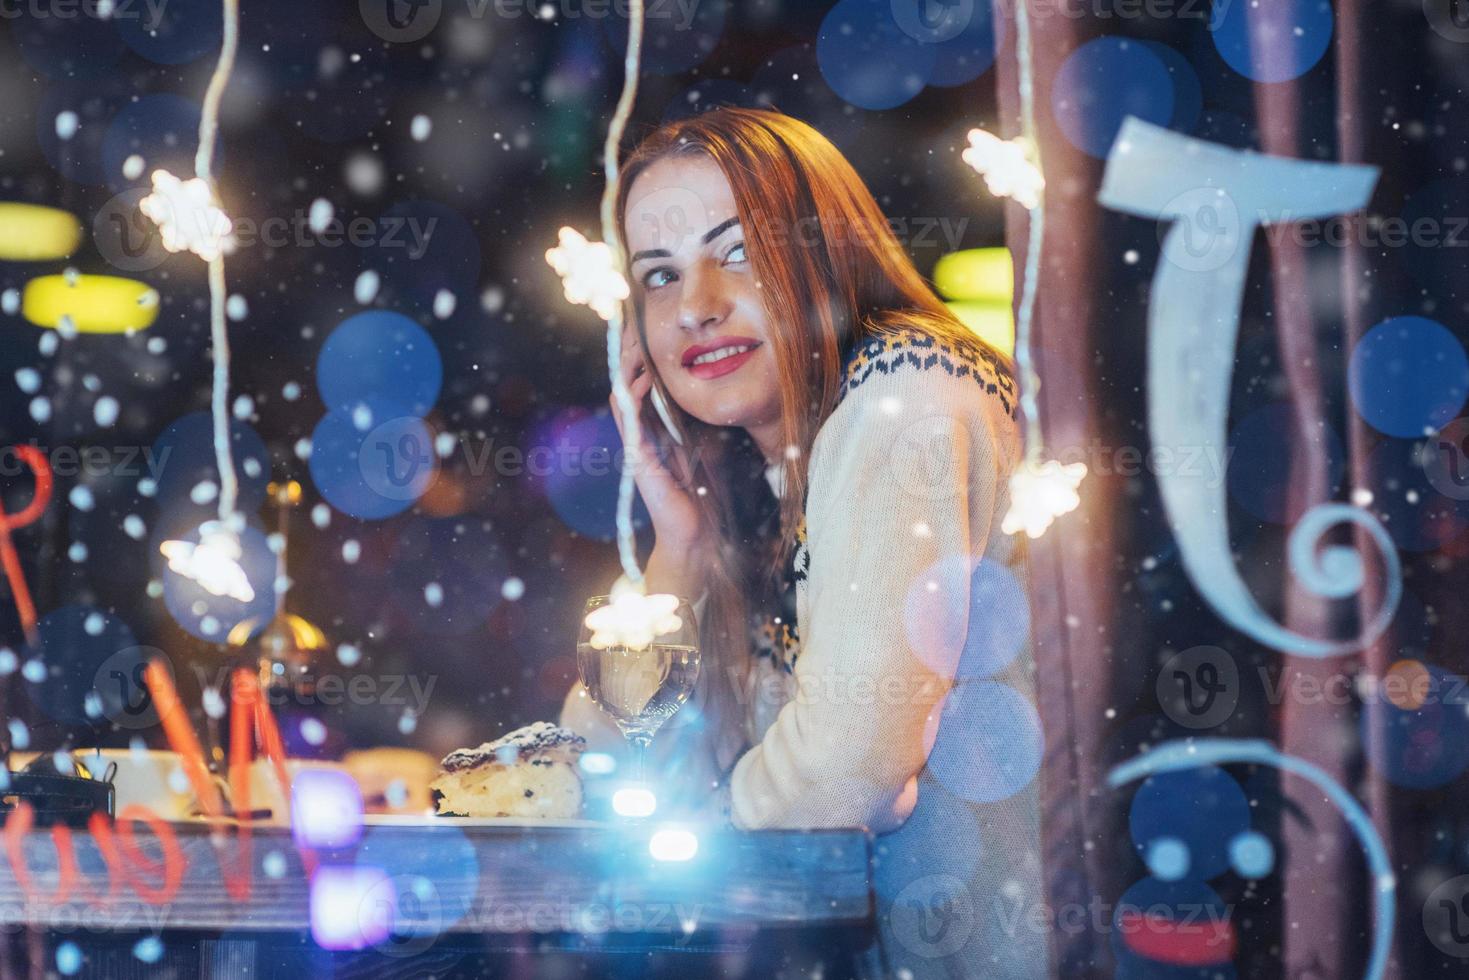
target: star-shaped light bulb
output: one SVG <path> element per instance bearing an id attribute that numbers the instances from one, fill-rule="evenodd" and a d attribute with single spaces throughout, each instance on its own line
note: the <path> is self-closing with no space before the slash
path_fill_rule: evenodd
<path id="1" fill-rule="evenodd" d="M 207 261 L 212 261 L 233 250 L 232 223 L 220 206 L 209 183 L 199 177 L 183 181 L 165 170 L 157 170 L 152 175 L 153 192 L 139 202 L 139 210 L 158 225 L 164 247 L 170 252 L 191 251 Z"/>
<path id="2" fill-rule="evenodd" d="M 256 595 L 239 560 L 243 553 L 238 536 L 219 521 L 208 521 L 199 528 L 200 540 L 198 544 L 183 540 L 170 540 L 162 543 L 160 550 L 168 560 L 170 570 L 197 583 L 211 594 L 232 598 L 241 602 L 251 602 Z"/>
<path id="3" fill-rule="evenodd" d="M 598 651 L 622 646 L 635 651 L 646 649 L 657 637 L 672 634 L 683 627 L 683 619 L 676 614 L 680 601 L 677 596 L 666 594 L 647 594 L 624 577 L 614 586 L 608 603 L 588 614 L 584 623 L 592 631 L 591 646 Z"/>
<path id="4" fill-rule="evenodd" d="M 983 177 L 991 194 L 997 197 L 1009 197 L 1027 209 L 1033 209 L 1040 204 L 1040 192 L 1045 183 L 1041 172 L 1035 163 L 1029 142 L 1021 136 L 1007 141 L 983 129 L 973 129 L 968 133 L 969 145 L 961 154 L 963 160 Z"/>
<path id="5" fill-rule="evenodd" d="M 1077 490 L 1087 471 L 1086 465 L 1080 462 L 1064 464 L 1056 460 L 1042 462 L 1027 460 L 1010 477 L 1011 506 L 1002 523 L 1002 532 L 1012 534 L 1023 531 L 1032 539 L 1042 536 L 1056 518 L 1077 508 L 1081 502 Z"/>
<path id="6" fill-rule="evenodd" d="M 571 227 L 562 227 L 558 234 L 559 245 L 546 251 L 546 260 L 562 278 L 565 295 L 569 302 L 589 306 L 605 320 L 610 320 L 616 315 L 619 303 L 630 295 L 628 283 L 615 266 L 612 250 L 605 242 L 591 242 Z"/>

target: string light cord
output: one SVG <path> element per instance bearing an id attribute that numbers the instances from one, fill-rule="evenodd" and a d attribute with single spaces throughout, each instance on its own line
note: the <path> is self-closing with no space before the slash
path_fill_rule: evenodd
<path id="1" fill-rule="evenodd" d="M 1037 395 L 1041 382 L 1033 361 L 1031 341 L 1040 267 L 1040 256 L 1044 237 L 1045 189 L 1043 182 L 1037 189 L 1035 206 L 1029 209 L 1027 250 L 1022 279 L 1022 289 L 1016 325 L 1015 357 L 1020 379 L 1019 407 L 1023 421 L 1027 462 L 1039 463 L 1044 448 L 1039 418 Z M 1026 0 L 1020 0 L 1016 7 L 1017 51 L 1022 134 L 1032 154 L 1032 161 L 1037 170 L 1043 171 L 1034 107 L 1034 78 L 1031 30 Z"/>
<path id="2" fill-rule="evenodd" d="M 232 457 L 229 428 L 229 386 L 230 356 L 226 314 L 227 290 L 223 253 L 211 258 L 208 264 L 208 280 L 211 302 L 211 344 L 214 361 L 213 370 L 212 409 L 215 454 L 220 476 L 219 514 L 222 521 L 231 521 L 237 506 L 238 480 Z M 218 118 L 221 102 L 234 68 L 239 42 L 239 0 L 223 0 L 223 37 L 219 59 L 205 94 L 199 128 L 199 144 L 195 162 L 196 176 L 213 187 L 213 156 L 219 128 Z"/>
<path id="3" fill-rule="evenodd" d="M 641 443 L 641 430 L 639 416 L 621 367 L 622 350 L 623 306 L 619 305 L 607 322 L 608 365 L 613 395 L 623 420 L 624 451 L 620 477 L 616 517 L 617 544 L 624 575 L 634 585 L 642 588 L 644 575 L 638 564 L 632 518 L 635 467 Z M 612 252 L 614 267 L 620 270 L 626 267 L 624 246 L 618 226 L 616 208 L 620 184 L 619 146 L 632 112 L 637 92 L 644 24 L 644 0 L 629 0 L 629 35 L 625 60 L 625 76 L 622 91 L 609 126 L 604 147 L 604 168 L 606 180 L 601 200 L 600 214 L 603 240 Z"/>

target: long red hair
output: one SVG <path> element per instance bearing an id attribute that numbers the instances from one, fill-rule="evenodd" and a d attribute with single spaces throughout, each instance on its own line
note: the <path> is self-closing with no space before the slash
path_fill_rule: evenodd
<path id="1" fill-rule="evenodd" d="M 698 499 L 719 539 L 702 630 L 706 659 L 716 678 L 708 714 L 720 737 L 720 761 L 726 764 L 755 734 L 747 730 L 751 606 L 771 601 L 791 554 L 805 507 L 808 459 L 817 433 L 839 401 L 844 354 L 854 342 L 898 328 L 914 329 L 957 345 L 983 344 L 946 307 L 908 257 L 869 190 L 841 152 L 810 125 L 774 110 L 719 108 L 659 126 L 643 139 L 624 164 L 617 213 L 625 220 L 629 189 L 649 165 L 668 156 L 703 154 L 715 163 L 730 183 L 751 261 L 764 298 L 778 376 L 785 455 L 781 497 L 763 522 L 747 501 L 763 489 L 763 463 L 744 434 L 704 424 L 678 408 L 654 365 L 649 366 L 654 382 L 687 437 L 693 484 L 707 489 Z M 635 298 L 632 315 L 646 350 L 645 326 Z M 643 431 L 659 433 L 663 427 L 648 414 Z"/>

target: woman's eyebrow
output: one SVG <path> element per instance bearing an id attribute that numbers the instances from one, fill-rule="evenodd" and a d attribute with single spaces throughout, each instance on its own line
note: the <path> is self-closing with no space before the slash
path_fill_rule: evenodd
<path id="1" fill-rule="evenodd" d="M 701 243 L 706 244 L 714 240 L 731 227 L 740 223 L 739 216 L 732 216 L 709 230 L 701 237 Z"/>
<path id="2" fill-rule="evenodd" d="M 730 228 L 740 223 L 739 216 L 732 216 L 707 231 L 701 238 L 701 244 L 706 244 L 714 240 Z M 635 252 L 628 261 L 631 263 L 648 258 L 671 257 L 671 252 L 666 249 L 651 249 Z"/>

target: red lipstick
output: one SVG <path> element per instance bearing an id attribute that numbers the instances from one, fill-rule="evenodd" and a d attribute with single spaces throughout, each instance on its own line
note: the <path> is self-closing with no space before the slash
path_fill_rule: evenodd
<path id="1" fill-rule="evenodd" d="M 683 352 L 681 363 L 693 376 L 702 380 L 711 380 L 733 373 L 750 360 L 757 349 L 761 346 L 761 342 L 753 338 L 734 336 L 718 338 L 707 343 L 692 345 Z"/>

